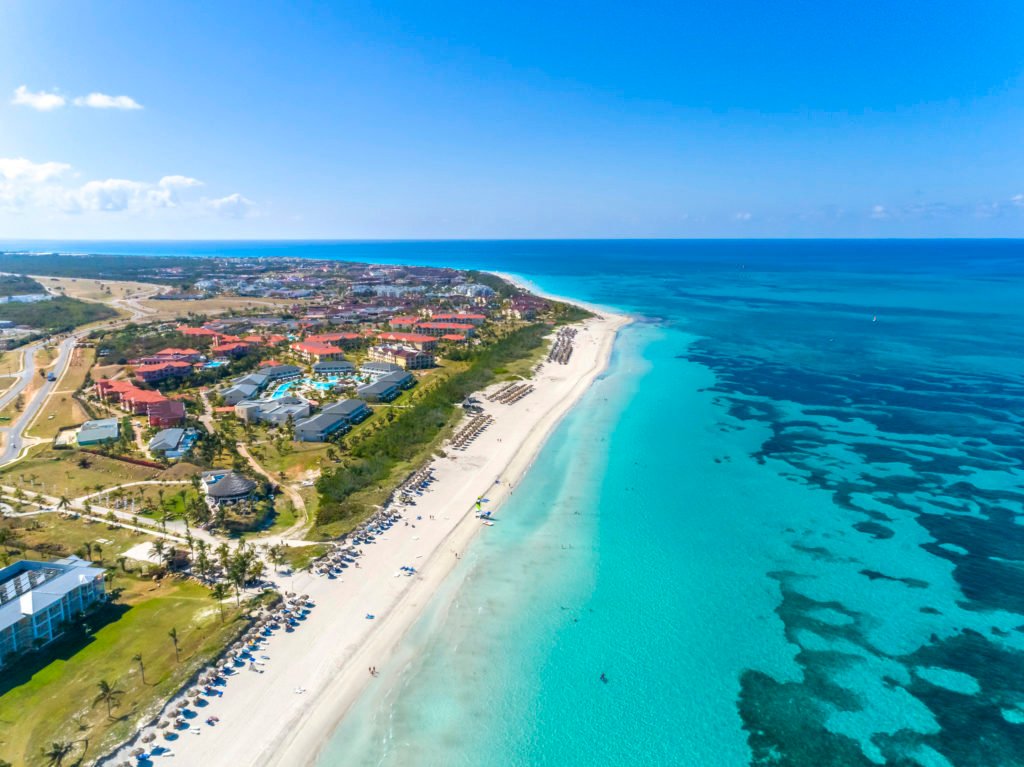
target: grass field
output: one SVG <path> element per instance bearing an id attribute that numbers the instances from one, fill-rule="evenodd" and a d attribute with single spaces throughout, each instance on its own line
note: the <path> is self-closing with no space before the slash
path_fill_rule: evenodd
<path id="1" fill-rule="evenodd" d="M 292 306 L 296 301 L 288 299 L 254 298 L 231 296 L 219 296 L 214 298 L 195 300 L 156 300 L 150 299 L 139 301 L 140 305 L 151 311 L 150 320 L 167 320 L 187 317 L 191 315 L 212 315 L 221 314 L 232 310 L 243 311 L 262 309 L 279 309 Z"/>
<path id="2" fill-rule="evenodd" d="M 106 488 L 130 482 L 161 478 L 162 470 L 134 465 L 103 456 L 83 453 L 71 450 L 54 450 L 48 447 L 32 449 L 28 457 L 0 471 L 0 484 L 20 485 L 27 491 L 43 493 L 54 496 L 66 495 L 71 498 L 94 492 L 98 484 Z M 83 458 L 87 465 L 79 465 Z"/>
<path id="3" fill-rule="evenodd" d="M 0 549 L 0 564 L 22 558 L 42 560 L 64 557 L 79 552 L 87 543 L 94 547 L 98 544 L 100 550 L 91 550 L 91 558 L 99 563 L 110 565 L 116 563 L 119 556 L 134 546 L 152 539 L 144 534 L 81 518 L 77 519 L 65 518 L 57 514 L 41 514 L 26 518 L 0 518 L 0 530 L 10 537 L 7 544 Z"/>
<path id="4" fill-rule="evenodd" d="M 218 607 L 205 588 L 194 583 L 169 579 L 155 583 L 122 576 L 114 581 L 113 588 L 124 588 L 119 600 L 86 619 L 96 633 L 70 632 L 67 638 L 7 669 L 0 679 L 0 759 L 29 767 L 48 764 L 41 750 L 56 740 L 72 743 L 75 749 L 66 764 L 95 759 L 127 736 L 193 674 L 245 628 L 232 602 L 225 604 L 225 621 L 221 620 Z M 101 679 L 125 693 L 109 718 L 104 703 L 93 706 Z M 172 628 L 177 631 L 179 660 L 169 633 Z M 133 657 L 140 653 L 146 681 Z"/>
<path id="5" fill-rule="evenodd" d="M 81 423 L 89 417 L 72 395 L 82 384 L 95 358 L 95 350 L 88 348 L 77 348 L 72 351 L 69 367 L 26 434 L 31 437 L 53 438 L 62 428 Z"/>
<path id="6" fill-rule="evenodd" d="M 67 296 L 83 300 L 107 302 L 111 300 L 129 298 L 140 294 L 144 295 L 153 291 L 156 286 L 144 283 L 85 279 L 81 278 L 51 277 L 40 276 L 35 278 L 45 286 L 60 290 Z"/>
<path id="7" fill-rule="evenodd" d="M 295 571 L 306 569 L 309 565 L 311 561 L 325 554 L 329 549 L 328 544 L 312 544 L 305 546 L 287 546 L 283 547 L 283 557 L 286 563 Z"/>

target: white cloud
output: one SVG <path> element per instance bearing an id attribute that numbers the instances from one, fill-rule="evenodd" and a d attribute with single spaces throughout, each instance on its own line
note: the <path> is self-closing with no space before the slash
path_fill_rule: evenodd
<path id="1" fill-rule="evenodd" d="M 751 220 L 752 216 L 750 212 L 741 211 L 734 214 L 734 219 L 738 221 L 747 221 Z"/>
<path id="2" fill-rule="evenodd" d="M 160 187 L 169 189 L 176 188 L 184 188 L 202 186 L 202 182 L 194 178 L 178 175 L 173 175 L 162 177 L 158 183 Z"/>
<path id="3" fill-rule="evenodd" d="M 24 158 L 0 158 L 0 181 L 7 182 L 15 182 L 42 183 L 58 177 L 68 172 L 72 167 L 68 164 L 56 162 L 35 163 Z"/>
<path id="4" fill-rule="evenodd" d="M 200 180 L 185 175 L 167 175 L 154 182 L 115 178 L 89 180 L 82 183 L 76 181 L 70 164 L 55 162 L 36 163 L 24 158 L 0 158 L 0 212 L 38 212 L 82 215 L 127 213 L 153 215 L 169 209 L 178 209 L 178 216 L 208 216 L 215 214 L 230 218 L 244 218 L 255 208 L 254 202 L 237 193 L 215 200 L 200 198 L 197 190 L 204 185 Z"/>
<path id="5" fill-rule="evenodd" d="M 885 219 L 889 217 L 888 211 L 886 209 L 884 205 L 877 204 L 872 207 L 870 215 L 871 219 Z"/>
<path id="6" fill-rule="evenodd" d="M 1011 204 L 1017 207 L 1024 207 L 1024 194 L 1016 194 L 1010 198 Z"/>
<path id="7" fill-rule="evenodd" d="M 238 193 L 235 193 L 222 198 L 211 200 L 208 203 L 211 208 L 220 215 L 231 218 L 242 218 L 248 215 L 255 206 L 255 203 Z"/>
<path id="8" fill-rule="evenodd" d="M 74 99 L 75 106 L 99 109 L 138 110 L 144 107 L 132 98 L 124 95 L 118 96 L 113 96 L 98 92 L 94 92 L 84 97 L 78 97 Z"/>
<path id="9" fill-rule="evenodd" d="M 63 107 L 66 103 L 66 98 L 58 93 L 44 91 L 30 92 L 24 84 L 15 89 L 11 104 L 25 106 L 41 111 L 50 111 Z"/>

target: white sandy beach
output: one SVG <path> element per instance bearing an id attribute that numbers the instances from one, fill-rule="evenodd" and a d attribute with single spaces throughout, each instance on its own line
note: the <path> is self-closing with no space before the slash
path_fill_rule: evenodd
<path id="1" fill-rule="evenodd" d="M 500 523 L 485 528 L 472 512 L 478 496 L 490 498 L 487 509 L 494 511 L 527 470 L 552 430 L 606 367 L 617 330 L 629 321 L 625 316 L 604 313 L 581 324 L 569 365 L 545 363 L 533 381 L 537 390 L 512 405 L 483 402 L 495 421 L 464 452 L 452 451 L 433 463 L 435 482 L 405 515 L 408 527 L 399 522 L 371 545 L 363 546 L 359 565 L 334 580 L 304 572 L 283 580 L 282 588 L 309 595 L 317 606 L 295 633 L 280 632 L 268 640 L 262 674 L 243 671 L 229 680 L 222 695 L 203 708 L 199 721 L 213 715 L 221 721 L 215 726 L 199 724 L 200 734 L 185 732 L 169 745 L 172 753 L 154 758 L 154 763 L 243 767 L 259 765 L 310 765 L 364 687 L 375 682 L 368 668 L 386 669 L 391 652 L 419 616 L 476 534 L 501 535 Z M 397 576 L 400 567 L 410 565 L 418 571 L 414 577 Z"/>

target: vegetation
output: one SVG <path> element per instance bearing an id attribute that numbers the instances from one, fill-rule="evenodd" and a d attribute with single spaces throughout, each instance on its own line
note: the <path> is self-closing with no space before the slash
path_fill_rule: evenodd
<path id="1" fill-rule="evenodd" d="M 0 296 L 4 296 L 32 294 L 40 294 L 46 292 L 44 286 L 32 278 L 23 275 L 9 274 L 0 274 Z"/>
<path id="2" fill-rule="evenodd" d="M 51 333 L 69 332 L 77 327 L 101 320 L 117 317 L 118 313 L 114 308 L 101 304 L 82 301 L 62 296 L 58 296 L 49 300 L 32 303 L 4 302 L 0 304 L 0 320 L 5 320 Z"/>
<path id="3" fill-rule="evenodd" d="M 360 491 L 375 486 L 395 486 L 402 478 L 394 475 L 397 467 L 436 443 L 442 436 L 441 430 L 449 423 L 456 407 L 468 396 L 494 381 L 503 369 L 514 361 L 532 355 L 537 348 L 542 346 L 548 329 L 537 324 L 520 327 L 495 342 L 474 352 L 467 368 L 438 382 L 427 391 L 420 392 L 408 409 L 388 411 L 395 415 L 389 426 L 367 434 L 355 444 L 349 443 L 349 451 L 339 466 L 321 476 L 317 484 L 321 499 L 316 521 L 320 526 L 340 520 L 353 527 L 371 511 L 369 504 L 354 497 Z"/>
<path id="4" fill-rule="evenodd" d="M 63 752 L 63 764 L 91 760 L 132 731 L 139 716 L 177 690 L 195 670 L 216 655 L 247 626 L 233 600 L 224 606 L 224 622 L 206 587 L 190 582 L 167 579 L 157 584 L 123 576 L 117 582 L 123 589 L 118 600 L 102 607 L 72 627 L 59 641 L 10 665 L 0 677 L 0 756 L 15 764 L 31 766 L 57 764 L 55 752 Z M 168 632 L 175 630 L 180 663 Z M 31 718 L 22 714 L 30 709 Z"/>

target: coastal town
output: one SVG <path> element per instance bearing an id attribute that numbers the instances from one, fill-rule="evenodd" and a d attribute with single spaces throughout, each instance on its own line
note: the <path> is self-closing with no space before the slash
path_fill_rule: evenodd
<path id="1" fill-rule="evenodd" d="M 406 624 L 382 620 L 418 592 L 435 588 L 476 532 L 493 527 L 496 505 L 533 458 L 544 436 L 602 366 L 620 318 L 606 318 L 558 300 L 538 296 L 497 275 L 437 268 L 294 260 L 125 259 L 124 280 L 110 280 L 104 259 L 90 277 L 82 256 L 0 254 L 0 267 L 17 288 L 36 290 L 33 306 L 68 300 L 102 313 L 58 332 L 14 322 L 0 383 L 0 590 L 0 764 L 155 764 L 170 756 L 233 752 L 232 764 L 262 764 L 260 738 L 281 736 L 282 707 L 270 699 L 288 694 L 288 722 L 325 715 L 304 693 L 346 680 L 344 698 L 376 675 L 353 661 Z M 276 660 L 295 634 L 305 635 L 302 657 Z M 268 700 L 247 718 L 234 711 L 243 698 Z M 307 754 L 320 746 L 300 740 L 277 753 Z M 15 714 L 24 705 L 34 709 L 30 726 Z"/>

